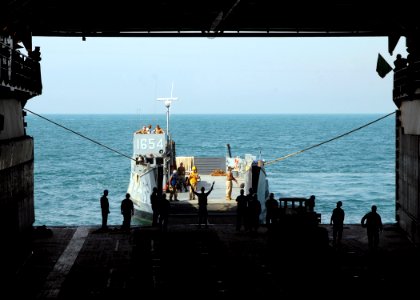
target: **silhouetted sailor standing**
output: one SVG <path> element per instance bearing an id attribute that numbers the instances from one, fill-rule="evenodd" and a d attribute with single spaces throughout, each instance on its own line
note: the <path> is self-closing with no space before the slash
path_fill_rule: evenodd
<path id="1" fill-rule="evenodd" d="M 102 218 L 102 229 L 104 230 L 108 229 L 107 223 L 108 217 L 109 212 L 110 214 L 109 207 L 109 202 L 107 197 L 108 195 L 108 190 L 104 190 L 103 193 L 102 197 L 100 199 L 101 210 Z"/>
<path id="2" fill-rule="evenodd" d="M 154 186 L 153 191 L 150 197 L 151 205 L 153 213 L 152 222 L 152 226 L 157 226 L 158 224 L 159 211 L 160 201 L 158 193 L 158 189 L 155 187 Z"/>
<path id="3" fill-rule="evenodd" d="M 371 211 L 366 214 L 362 217 L 361 222 L 362 227 L 363 227 L 367 228 L 368 244 L 369 250 L 373 251 L 377 250 L 379 243 L 379 234 L 383 229 L 383 225 L 381 220 L 381 216 L 377 213 L 377 206 L 372 204 Z"/>
<path id="4" fill-rule="evenodd" d="M 123 216 L 123 220 L 122 229 L 125 230 L 130 230 L 131 218 L 134 214 L 134 206 L 132 201 L 130 198 L 130 194 L 126 192 L 126 196 L 124 200 L 122 200 L 121 205 L 121 213 Z"/>

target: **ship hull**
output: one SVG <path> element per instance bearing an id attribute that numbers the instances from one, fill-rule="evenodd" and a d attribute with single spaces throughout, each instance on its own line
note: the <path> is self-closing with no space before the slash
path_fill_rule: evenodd
<path id="1" fill-rule="evenodd" d="M 153 188 L 157 186 L 157 168 L 152 168 L 140 174 L 136 172 L 131 172 L 130 182 L 127 191 L 130 195 L 131 200 L 133 201 L 136 212 L 136 216 L 143 218 L 149 218 L 153 212 L 151 207 L 150 198 L 151 193 L 152 195 Z"/>
<path id="2" fill-rule="evenodd" d="M 265 223 L 266 212 L 265 201 L 269 195 L 269 185 L 265 170 L 263 167 L 257 165 L 253 166 L 246 171 L 243 176 L 244 178 L 244 189 L 246 193 L 252 188 L 257 197 L 261 204 L 261 208 L 262 210 L 260 216 L 260 220 L 261 224 Z"/>
<path id="3" fill-rule="evenodd" d="M 127 190 L 134 205 L 136 217 L 143 219 L 142 221 L 151 220 L 153 213 L 150 198 L 154 188 L 163 189 L 167 180 L 167 176 L 163 175 L 168 173 L 169 168 L 173 151 L 171 147 L 172 145 L 165 134 L 144 134 L 134 133 L 133 138 L 133 153 L 131 165 L 131 170 L 129 184 Z"/>

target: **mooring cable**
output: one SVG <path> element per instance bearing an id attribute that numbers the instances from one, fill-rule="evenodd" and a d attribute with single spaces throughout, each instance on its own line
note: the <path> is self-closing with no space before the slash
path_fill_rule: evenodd
<path id="1" fill-rule="evenodd" d="M 133 158 L 121 152 L 103 144 L 97 141 L 82 134 L 71 129 L 52 120 L 45 117 L 30 110 L 26 108 L 24 108 L 22 109 L 45 120 L 52 123 L 53 124 L 71 132 L 96 144 L 101 146 L 122 156 L 130 159 L 131 160 L 136 161 Z"/>
<path id="2" fill-rule="evenodd" d="M 317 144 L 311 146 L 306 148 L 286 155 L 276 159 L 266 162 L 265 161 L 265 165 L 269 165 L 274 163 L 285 159 L 296 155 L 304 152 L 335 140 L 345 136 L 354 132 L 362 129 L 383 119 L 391 115 L 396 113 L 396 111 L 395 111 L 388 114 L 368 123 L 354 129 L 335 137 Z"/>

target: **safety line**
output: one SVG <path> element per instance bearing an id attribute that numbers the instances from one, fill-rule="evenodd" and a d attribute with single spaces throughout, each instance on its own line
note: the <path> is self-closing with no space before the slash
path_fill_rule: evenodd
<path id="1" fill-rule="evenodd" d="M 311 146 L 301 150 L 291 153 L 279 158 L 266 162 L 265 165 L 269 165 L 274 163 L 285 159 L 291 157 L 309 150 L 322 145 L 330 142 L 345 136 L 349 134 L 364 128 L 385 118 L 391 115 L 396 113 L 396 111 L 395 111 L 388 114 L 368 123 L 352 130 L 340 135 L 320 143 Z"/>
<path id="2" fill-rule="evenodd" d="M 121 152 L 103 144 L 88 137 L 84 135 L 66 127 L 49 119 L 30 110 L 26 108 L 23 108 L 23 110 L 24 110 L 43 119 L 56 125 L 77 135 L 103 147 L 120 155 L 130 159 L 131 160 L 136 161 L 133 158 Z"/>

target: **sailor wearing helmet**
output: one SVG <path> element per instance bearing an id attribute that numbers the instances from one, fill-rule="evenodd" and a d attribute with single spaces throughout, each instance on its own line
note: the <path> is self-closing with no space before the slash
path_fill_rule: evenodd
<path id="1" fill-rule="evenodd" d="M 189 195 L 189 199 L 191 200 L 195 200 L 195 195 L 193 191 L 195 191 L 197 186 L 197 184 L 200 179 L 196 166 L 192 166 L 192 171 L 189 176 L 190 190 Z"/>
<path id="2" fill-rule="evenodd" d="M 172 201 L 173 201 L 173 197 L 175 201 L 179 201 L 177 198 L 177 191 L 178 175 L 176 170 L 174 170 L 172 175 L 169 180 L 169 189 L 170 193 L 169 200 Z"/>

